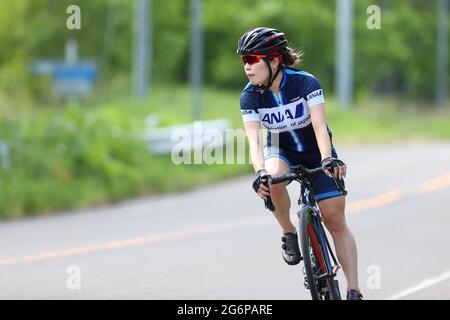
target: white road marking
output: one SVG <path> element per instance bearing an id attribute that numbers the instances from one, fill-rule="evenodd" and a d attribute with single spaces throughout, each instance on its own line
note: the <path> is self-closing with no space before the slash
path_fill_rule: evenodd
<path id="1" fill-rule="evenodd" d="M 419 284 L 404 290 L 390 297 L 389 300 L 395 300 L 403 298 L 415 293 L 432 286 L 444 281 L 450 279 L 450 270 L 448 270 L 448 271 L 441 275 L 435 278 L 425 280 Z"/>

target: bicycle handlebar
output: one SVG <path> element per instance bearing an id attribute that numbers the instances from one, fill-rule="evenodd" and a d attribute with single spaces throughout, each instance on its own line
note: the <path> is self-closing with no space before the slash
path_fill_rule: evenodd
<path id="1" fill-rule="evenodd" d="M 284 175 L 271 178 L 271 184 L 278 184 L 283 182 L 297 180 L 302 183 L 303 182 L 309 182 L 314 178 L 319 176 L 323 174 L 323 171 L 321 167 L 318 167 L 314 169 L 308 169 L 302 165 L 298 165 L 291 168 L 294 172 Z M 347 195 L 347 192 L 344 187 L 343 180 L 337 179 L 331 171 L 331 176 L 335 183 L 339 191 L 340 195 Z M 264 201 L 266 208 L 274 212 L 275 208 L 270 198 Z"/>
<path id="2" fill-rule="evenodd" d="M 308 169 L 302 166 L 296 166 L 292 168 L 295 172 L 288 174 L 272 178 L 272 184 L 276 184 L 288 181 L 292 181 L 301 178 L 310 180 L 313 178 L 322 174 L 323 172 L 321 167 L 320 167 L 313 169 Z"/>
<path id="3" fill-rule="evenodd" d="M 297 178 L 297 174 L 293 173 L 285 175 L 284 175 L 272 178 L 272 184 L 277 184 L 288 181 L 291 181 Z"/>
<path id="4" fill-rule="evenodd" d="M 276 184 L 288 181 L 298 180 L 300 182 L 310 181 L 314 178 L 323 174 L 323 171 L 321 167 L 318 167 L 314 169 L 308 169 L 301 165 L 293 166 L 292 169 L 294 172 L 292 173 L 272 178 L 272 184 Z M 334 176 L 333 172 L 331 172 L 331 177 L 334 181 L 341 195 L 347 195 L 347 191 L 345 189 L 344 184 L 342 179 L 339 179 Z"/>

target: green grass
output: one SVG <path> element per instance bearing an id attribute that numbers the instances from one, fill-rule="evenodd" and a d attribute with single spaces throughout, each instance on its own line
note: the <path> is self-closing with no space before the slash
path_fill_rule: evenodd
<path id="1" fill-rule="evenodd" d="M 401 105 L 395 100 L 378 99 L 378 100 L 358 103 L 350 109 L 344 109 L 338 105 L 334 99 L 332 99 L 326 103 L 327 121 L 333 133 L 334 141 L 340 143 L 393 143 L 409 141 L 434 140 L 446 140 L 450 139 L 450 106 L 448 105 L 442 109 L 438 109 L 433 106 L 423 106 L 418 104 L 412 103 Z"/>
<path id="2" fill-rule="evenodd" d="M 401 103 L 393 99 L 379 99 L 371 101 L 357 103 L 350 109 L 345 109 L 337 103 L 336 99 L 331 97 L 326 99 L 326 107 L 327 121 L 336 140 L 345 143 L 391 143 L 408 140 L 441 139 L 450 139 L 450 103 L 441 109 L 431 105 L 422 105 L 418 103 Z M 150 100 L 152 110 L 145 109 L 149 112 L 154 112 L 160 116 L 162 125 L 169 125 L 177 123 L 192 121 L 189 88 L 185 87 L 180 87 L 174 90 L 165 88 L 155 89 Z M 229 118 L 235 128 L 243 128 L 239 107 L 239 91 L 231 91 L 211 89 L 204 91 L 202 113 L 204 119 Z"/>
<path id="3" fill-rule="evenodd" d="M 145 102 L 124 100 L 97 106 L 69 106 L 61 108 L 22 109 L 20 113 L 3 114 L 0 124 L 0 136 L 10 144 L 11 167 L 7 169 L 0 169 L 0 189 L 3 195 L 0 204 L 0 217 L 6 218 L 37 214 L 90 206 L 148 194 L 184 191 L 196 186 L 232 177 L 251 171 L 251 165 L 176 165 L 172 163 L 170 155 L 151 155 L 147 146 L 139 137 L 144 127 L 144 119 L 150 113 L 157 112 L 161 117 L 161 125 L 190 122 L 187 102 L 189 98 L 187 89 L 181 89 L 174 95 L 162 90 Z"/>
<path id="4" fill-rule="evenodd" d="M 161 126 L 192 122 L 189 87 L 161 87 L 152 89 L 150 98 L 143 102 L 127 99 L 119 99 L 105 104 L 84 106 L 46 107 L 30 107 L 23 103 L 13 111 L 5 99 L 0 99 L 0 137 L 10 144 L 11 168 L 0 168 L 0 218 L 9 218 L 91 206 L 144 195 L 184 191 L 197 186 L 252 172 L 251 165 L 227 165 L 223 164 L 207 165 L 176 165 L 172 163 L 170 155 L 152 155 L 139 136 L 143 129 L 145 117 L 152 113 L 159 117 Z M 359 104 L 350 111 L 343 111 L 331 97 L 326 105 L 328 123 L 333 133 L 333 139 L 336 145 L 347 143 L 390 143 L 408 140 L 427 139 L 450 139 L 450 119 L 448 111 L 430 112 L 430 108 L 417 105 L 401 105 L 393 100 L 381 100 Z M 205 89 L 203 97 L 202 119 L 229 118 L 235 128 L 243 128 L 239 108 L 239 92 L 214 89 Z"/>

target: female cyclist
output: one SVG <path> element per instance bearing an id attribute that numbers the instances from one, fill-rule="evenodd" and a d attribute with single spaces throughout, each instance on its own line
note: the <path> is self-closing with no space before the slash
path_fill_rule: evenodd
<path id="1" fill-rule="evenodd" d="M 288 47 L 288 42 L 283 33 L 276 29 L 260 27 L 248 31 L 239 39 L 237 53 L 242 57 L 245 73 L 250 81 L 240 96 L 240 106 L 247 138 L 249 142 L 252 161 L 256 174 L 253 186 L 258 195 L 272 205 L 274 215 L 282 229 L 282 256 L 288 265 L 297 265 L 302 259 L 298 243 L 297 231 L 290 219 L 289 211 L 291 203 L 286 187 L 287 183 L 270 186 L 271 177 L 290 173 L 290 166 L 301 164 L 310 169 L 322 166 L 324 174 L 311 182 L 325 225 L 332 235 L 339 261 L 342 265 L 347 282 L 347 299 L 357 300 L 362 299 L 358 285 L 357 258 L 357 250 L 354 238 L 346 223 L 345 216 L 345 197 L 340 195 L 334 182 L 331 177 L 331 171 L 340 179 L 346 176 L 346 166 L 338 157 L 332 142 L 332 134 L 326 123 L 324 107 L 324 95 L 319 81 L 309 73 L 290 67 L 300 61 L 301 54 Z M 267 145 L 263 148 L 261 124 L 268 130 Z M 269 188 L 262 183 L 263 179 L 269 179 Z"/>

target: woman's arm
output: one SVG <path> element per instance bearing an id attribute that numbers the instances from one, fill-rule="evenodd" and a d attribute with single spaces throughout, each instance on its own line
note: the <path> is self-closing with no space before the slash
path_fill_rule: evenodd
<path id="1" fill-rule="evenodd" d="M 255 173 L 262 169 L 264 169 L 264 165 L 263 142 L 261 126 L 259 121 L 250 121 L 248 122 L 244 122 L 244 128 L 249 142 L 250 150 L 250 154 Z M 270 195 L 270 188 L 269 188 L 262 184 L 260 184 L 257 193 L 262 199 L 266 200 Z"/>
<path id="2" fill-rule="evenodd" d="M 332 156 L 331 149 L 331 141 L 328 132 L 326 123 L 325 114 L 324 104 L 319 104 L 310 109 L 311 119 L 315 134 L 317 142 L 321 155 L 322 160 Z"/>
<path id="3" fill-rule="evenodd" d="M 311 119 L 315 134 L 317 142 L 321 155 L 321 160 L 332 157 L 331 144 L 330 135 L 329 137 L 325 116 L 325 111 L 324 104 L 322 103 L 311 108 L 310 111 L 311 115 Z M 346 165 L 335 169 L 335 175 L 345 177 L 346 173 Z"/>
<path id="4" fill-rule="evenodd" d="M 244 127 L 245 131 L 249 144 L 250 150 L 250 154 L 255 173 L 259 170 L 264 169 L 263 141 L 262 134 L 261 125 L 259 121 L 249 121 L 244 123 Z"/>

